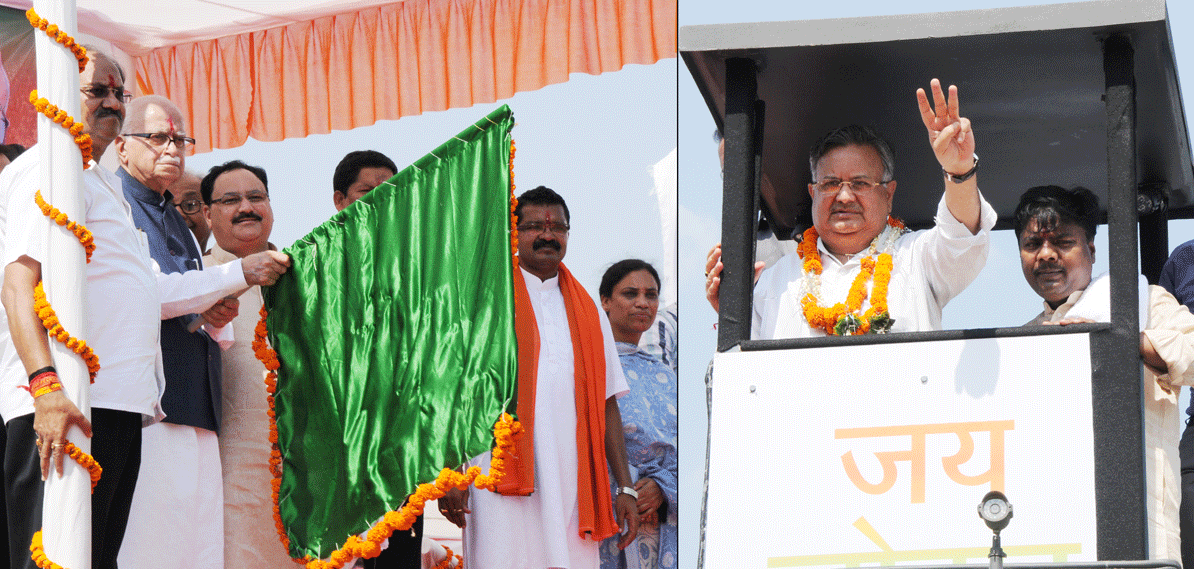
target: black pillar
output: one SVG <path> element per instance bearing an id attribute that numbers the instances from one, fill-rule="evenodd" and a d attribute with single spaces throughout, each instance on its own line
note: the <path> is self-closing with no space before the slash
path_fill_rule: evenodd
<path id="1" fill-rule="evenodd" d="M 750 338 L 754 251 L 756 235 L 755 220 L 758 211 L 757 168 L 757 132 L 756 111 L 757 85 L 756 66 L 751 59 L 733 58 L 726 61 L 726 107 L 723 134 L 725 140 L 722 219 L 722 261 L 724 266 L 721 275 L 719 304 L 718 351 L 725 351 Z"/>
<path id="2" fill-rule="evenodd" d="M 1141 366 L 1139 359 L 1139 310 L 1138 305 L 1136 133 L 1133 47 L 1128 37 L 1116 34 L 1103 41 L 1104 58 L 1108 179 L 1107 198 L 1112 325 L 1110 330 L 1091 334 L 1092 380 L 1098 556 L 1100 560 L 1144 559 L 1148 558 Z"/>

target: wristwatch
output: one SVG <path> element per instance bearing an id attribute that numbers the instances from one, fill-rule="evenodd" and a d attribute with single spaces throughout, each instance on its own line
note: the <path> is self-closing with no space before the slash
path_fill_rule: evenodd
<path id="1" fill-rule="evenodd" d="M 626 486 L 622 486 L 617 489 L 617 495 L 628 495 L 637 500 L 638 496 L 637 492 L 634 488 Z"/>
<path id="2" fill-rule="evenodd" d="M 979 158 L 977 154 L 973 154 L 974 164 L 970 170 L 962 174 L 958 175 L 953 174 L 943 169 L 943 172 L 947 180 L 960 184 L 968 180 L 974 176 L 977 170 L 979 163 Z"/>

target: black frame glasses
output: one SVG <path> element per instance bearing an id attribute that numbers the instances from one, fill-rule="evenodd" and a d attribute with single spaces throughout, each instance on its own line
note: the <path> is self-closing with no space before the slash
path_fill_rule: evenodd
<path id="1" fill-rule="evenodd" d="M 154 147 L 165 148 L 169 142 L 173 142 L 179 150 L 186 150 L 193 147 L 197 141 L 193 138 L 179 135 L 171 136 L 165 133 L 127 133 L 123 136 L 130 136 L 142 138 L 148 140 Z"/>
<path id="2" fill-rule="evenodd" d="M 132 94 L 122 87 L 116 88 L 105 85 L 93 84 L 81 88 L 80 92 L 86 95 L 91 99 L 97 99 L 101 100 L 105 99 L 110 95 L 114 95 L 119 100 L 124 103 L 128 103 L 132 98 Z"/>

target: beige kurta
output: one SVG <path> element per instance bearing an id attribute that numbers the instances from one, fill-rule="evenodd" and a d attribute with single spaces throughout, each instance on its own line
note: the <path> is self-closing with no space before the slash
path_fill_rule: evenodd
<path id="1" fill-rule="evenodd" d="M 280 543 L 274 523 L 268 460 L 270 453 L 267 394 L 264 382 L 265 368 L 254 355 L 251 345 L 262 302 L 260 286 L 253 286 L 241 295 L 238 315 L 232 322 L 234 341 L 221 355 L 223 377 L 222 390 L 222 422 L 219 437 L 219 448 L 223 474 L 224 508 L 225 567 L 232 569 L 245 567 L 291 569 L 296 566 Z M 235 256 L 215 245 L 203 261 L 209 265 L 221 264 L 237 260 Z"/>
<path id="2" fill-rule="evenodd" d="M 1181 559 L 1179 512 L 1181 493 L 1180 460 L 1178 454 L 1180 435 L 1180 411 L 1177 404 L 1180 385 L 1194 385 L 1194 315 L 1163 288 L 1145 283 L 1141 277 L 1141 300 L 1147 299 L 1147 305 L 1141 305 L 1142 320 L 1148 319 L 1142 330 L 1166 364 L 1168 373 L 1159 377 L 1144 367 L 1143 386 L 1145 418 L 1147 509 L 1149 533 L 1149 558 L 1154 559 Z M 1056 322 L 1068 316 L 1081 316 L 1097 321 L 1110 321 L 1109 278 L 1104 275 L 1093 280 L 1085 290 L 1075 292 L 1055 312 L 1045 305 L 1045 311 L 1028 324 L 1039 324 L 1047 321 Z"/>

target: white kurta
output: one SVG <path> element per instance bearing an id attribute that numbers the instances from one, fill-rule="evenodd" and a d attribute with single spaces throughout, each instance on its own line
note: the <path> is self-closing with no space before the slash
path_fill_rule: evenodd
<path id="1" fill-rule="evenodd" d="M 219 440 L 219 453 L 223 473 L 224 565 L 229 568 L 243 567 L 289 569 L 296 567 L 278 538 L 274 524 L 269 463 L 270 451 L 267 391 L 264 383 L 265 367 L 256 357 L 251 346 L 263 301 L 260 286 L 253 286 L 240 296 L 238 315 L 232 322 L 233 343 L 221 353 L 222 377 L 222 419 Z M 237 258 L 216 245 L 204 259 L 206 265 L 215 265 L 233 262 Z"/>
<path id="2" fill-rule="evenodd" d="M 1170 294 L 1159 286 L 1149 286 L 1141 275 L 1138 281 L 1139 312 L 1141 328 L 1168 367 L 1167 375 L 1157 376 L 1144 367 L 1143 388 L 1145 419 L 1145 468 L 1149 541 L 1149 557 L 1153 559 L 1181 559 L 1179 516 L 1181 489 L 1180 460 L 1178 455 L 1180 412 L 1177 403 L 1180 385 L 1194 385 L 1194 316 Z M 1110 322 L 1110 278 L 1105 274 L 1092 280 L 1085 290 L 1075 292 L 1054 311 L 1046 303 L 1044 312 L 1028 324 L 1055 322 L 1067 317 L 1080 317 L 1101 322 Z"/>
<path id="3" fill-rule="evenodd" d="M 995 211 L 981 196 L 980 232 L 973 234 L 949 212 L 943 196 L 939 204 L 934 228 L 906 234 L 895 243 L 893 254 L 893 267 L 888 296 L 889 313 L 894 320 L 893 332 L 937 330 L 941 328 L 941 315 L 943 307 L 973 281 L 985 264 L 989 249 L 990 231 L 997 219 Z M 823 336 L 823 331 L 811 328 L 803 315 L 802 300 L 803 262 L 798 253 L 789 253 L 763 272 L 754 290 L 751 339 L 772 339 Z M 827 252 L 823 242 L 817 240 L 822 260 L 821 292 L 822 304 L 826 306 L 845 301 L 855 278 L 860 272 L 862 255 L 856 255 L 844 264 Z M 863 310 L 869 307 L 869 286 L 868 297 L 862 306 Z"/>
<path id="4" fill-rule="evenodd" d="M 139 413 L 149 421 L 161 417 L 160 398 L 165 384 L 160 365 L 159 334 L 159 290 L 144 234 L 135 228 L 118 179 L 93 161 L 82 177 L 86 213 L 83 222 L 94 235 L 96 249 L 85 275 L 85 330 L 67 330 L 91 345 L 100 359 L 101 368 L 94 384 L 90 386 L 91 407 Z M 26 255 L 44 264 L 50 261 L 46 242 L 52 222 L 41 213 L 33 199 L 39 183 L 38 151 L 31 149 L 14 160 L 0 175 L 0 234 L 3 238 L 1 267 Z M 1 307 L 3 369 L 0 376 L 0 413 L 6 421 L 15 417 L 33 413 L 33 398 L 19 387 L 27 384 L 27 376 L 8 335 L 7 320 Z"/>
<path id="5" fill-rule="evenodd" d="M 563 298 L 557 277 L 544 281 L 523 270 L 538 327 L 540 343 L 535 408 L 535 491 L 527 497 L 505 496 L 474 488 L 470 489 L 469 506 L 471 510 L 464 532 L 464 556 L 472 569 L 540 568 L 595 569 L 599 566 L 598 541 L 578 536 L 579 510 L 577 496 L 577 456 L 573 350 Z M 603 336 L 606 362 L 606 398 L 624 395 L 629 389 L 622 372 L 606 314 L 598 308 Z M 470 461 L 470 465 L 479 465 L 488 473 L 490 456 L 488 452 Z"/>

